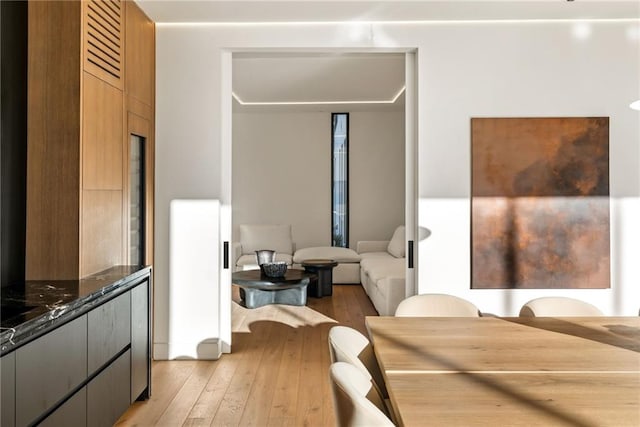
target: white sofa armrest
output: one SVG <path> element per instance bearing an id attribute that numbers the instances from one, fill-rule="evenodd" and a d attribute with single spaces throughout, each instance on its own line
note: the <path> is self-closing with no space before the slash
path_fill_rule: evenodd
<path id="1" fill-rule="evenodd" d="M 238 259 L 239 259 L 242 254 L 242 247 L 241 243 L 237 242 L 233 242 L 232 245 L 232 252 L 233 266 L 235 267 L 237 264 Z"/>
<path id="2" fill-rule="evenodd" d="M 357 251 L 359 254 L 369 252 L 386 252 L 389 242 L 388 240 L 386 241 L 357 241 Z"/>
<path id="3" fill-rule="evenodd" d="M 377 285 L 384 288 L 385 299 L 376 306 L 376 308 L 381 316 L 394 316 L 398 305 L 406 298 L 405 292 L 405 278 L 393 277 L 389 277 L 381 280 L 384 282 Z"/>

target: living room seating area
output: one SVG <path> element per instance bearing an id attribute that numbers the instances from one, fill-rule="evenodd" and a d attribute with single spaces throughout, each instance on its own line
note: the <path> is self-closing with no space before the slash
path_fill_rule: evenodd
<path id="1" fill-rule="evenodd" d="M 276 251 L 276 261 L 286 261 L 290 268 L 302 268 L 303 261 L 311 259 L 330 259 L 339 263 L 333 270 L 333 284 L 361 284 L 378 312 L 382 316 L 393 315 L 398 305 L 405 297 L 405 226 L 398 226 L 389 240 L 379 241 L 358 241 L 355 250 L 348 248 L 324 246 L 303 248 L 297 249 L 293 239 L 290 225 L 263 225 L 241 224 L 239 228 L 239 242 L 234 243 L 235 270 L 249 270 L 258 268 L 255 251 L 268 249 Z"/>

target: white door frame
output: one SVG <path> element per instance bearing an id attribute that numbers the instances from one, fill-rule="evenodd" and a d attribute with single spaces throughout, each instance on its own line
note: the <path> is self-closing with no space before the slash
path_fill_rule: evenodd
<path id="1" fill-rule="evenodd" d="M 256 49 L 245 48 L 221 51 L 221 160 L 221 194 L 220 233 L 221 245 L 227 241 L 231 252 L 232 238 L 232 88 L 232 53 L 265 53 L 306 53 L 310 52 L 345 53 L 405 53 L 405 59 L 405 211 L 406 243 L 413 241 L 413 252 L 414 268 L 408 268 L 408 256 L 406 274 L 406 296 L 417 294 L 418 260 L 417 252 L 418 220 L 418 136 L 417 132 L 418 126 L 417 101 L 418 97 L 417 76 L 417 48 L 403 49 L 377 48 L 349 49 L 329 48 L 320 50 L 307 48 L 293 49 L 261 48 Z M 231 352 L 231 267 L 224 270 L 222 257 L 220 257 L 220 275 L 219 279 L 220 291 L 220 339 L 222 352 L 227 353 Z"/>
<path id="2" fill-rule="evenodd" d="M 221 155 L 220 163 L 221 172 L 221 192 L 220 199 L 221 203 L 220 220 L 220 243 L 223 247 L 220 252 L 223 256 L 219 261 L 220 266 L 219 289 L 219 320 L 220 348 L 222 353 L 230 353 L 232 333 L 231 314 L 232 301 L 231 278 L 232 268 L 231 264 L 232 252 L 232 51 L 224 50 L 221 54 Z M 226 242 L 229 260 L 229 268 L 225 269 L 223 264 L 224 250 L 224 242 Z"/>
<path id="3" fill-rule="evenodd" d="M 405 298 L 418 293 L 418 216 L 418 93 L 417 51 L 405 52 L 405 222 L 407 262 L 405 280 Z"/>

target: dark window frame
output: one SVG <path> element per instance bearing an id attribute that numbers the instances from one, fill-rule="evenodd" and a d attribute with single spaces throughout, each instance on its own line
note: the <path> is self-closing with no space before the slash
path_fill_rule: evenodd
<path id="1" fill-rule="evenodd" d="M 332 113 L 331 116 L 331 199 L 330 203 L 331 209 L 331 246 L 344 247 L 349 248 L 349 112 L 343 112 L 341 113 Z M 336 181 L 334 180 L 335 166 L 334 155 L 335 157 L 335 127 L 337 120 L 336 116 L 342 116 L 346 116 L 346 124 L 344 144 L 345 154 L 345 172 L 344 170 L 345 182 L 344 193 L 346 201 L 344 220 L 344 227 L 343 240 L 340 245 L 336 245 L 336 239 L 334 233 L 336 226 L 334 211 L 336 210 L 334 204 L 334 194 L 336 190 Z"/>
<path id="2" fill-rule="evenodd" d="M 138 257 L 140 266 L 145 264 L 147 249 L 146 241 L 147 237 L 147 216 L 146 212 L 147 204 L 146 196 L 147 192 L 147 181 L 146 177 L 147 169 L 147 142 L 148 138 L 135 132 L 129 132 L 129 162 L 131 162 L 132 137 L 137 138 L 140 150 L 139 154 L 140 160 L 139 180 L 140 194 L 140 211 L 139 220 L 140 244 Z M 128 203 L 131 204 L 131 178 L 129 175 L 129 198 Z M 128 232 L 130 237 L 131 229 L 131 225 L 129 222 L 129 228 Z M 131 253 L 129 253 L 129 261 L 131 264 Z M 129 246 L 131 243 L 129 236 Z M 129 216 L 132 214 L 129 211 Z M 128 220 L 131 221 L 131 216 Z"/>

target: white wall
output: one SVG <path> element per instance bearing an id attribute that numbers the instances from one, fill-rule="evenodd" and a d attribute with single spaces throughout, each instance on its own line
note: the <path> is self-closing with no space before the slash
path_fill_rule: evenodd
<path id="1" fill-rule="evenodd" d="M 353 50 L 418 48 L 418 78 L 420 226 L 429 228 L 433 235 L 419 244 L 419 291 L 442 290 L 464 296 L 484 310 L 501 315 L 514 315 L 521 303 L 534 296 L 552 293 L 547 290 L 523 291 L 469 290 L 469 197 L 470 193 L 469 120 L 471 116 L 610 116 L 610 158 L 612 206 L 612 289 L 603 290 L 564 290 L 557 293 L 583 298 L 597 305 L 608 314 L 637 315 L 640 298 L 640 231 L 637 220 L 640 216 L 640 114 L 628 108 L 630 102 L 640 97 L 640 29 L 638 22 L 584 22 L 591 35 L 581 38 L 571 22 L 394 24 L 346 24 L 246 26 L 157 26 L 157 91 L 156 294 L 156 342 L 166 339 L 167 307 L 168 208 L 172 198 L 221 198 L 226 194 L 217 171 L 221 169 L 221 60 L 223 49 L 292 49 L 345 48 Z"/>
<path id="2" fill-rule="evenodd" d="M 419 281 L 421 290 L 454 293 L 474 301 L 483 311 L 515 315 L 527 300 L 544 295 L 566 295 L 589 301 L 608 314 L 637 315 L 640 308 L 640 290 L 637 285 L 640 275 L 637 261 L 640 233 L 636 218 L 640 218 L 639 131 L 639 114 L 627 107 L 638 96 L 640 79 L 638 30 L 632 38 L 631 24 L 600 23 L 591 25 L 591 36 L 583 39 L 574 36 L 576 28 L 572 24 L 520 25 L 502 25 L 498 28 L 485 25 L 461 26 L 448 37 L 440 37 L 420 51 L 421 81 L 428 85 L 420 94 L 421 116 L 420 131 L 419 222 L 434 233 L 420 244 Z M 470 117 L 526 117 L 531 116 L 610 116 L 610 193 L 612 197 L 611 218 L 611 289 L 595 290 L 470 290 Z M 434 29 L 425 34 L 442 34 L 444 29 Z"/>
<path id="3" fill-rule="evenodd" d="M 273 112 L 266 108 L 263 112 L 233 113 L 233 214 L 234 232 L 240 223 L 291 224 L 293 236 L 297 248 L 331 245 L 331 112 Z M 404 222 L 404 113 L 389 111 L 366 112 L 350 112 L 349 166 L 350 170 L 350 246 L 355 248 L 357 240 L 388 240 L 397 225 Z"/>
<path id="4" fill-rule="evenodd" d="M 405 140 L 405 117 L 403 112 L 371 113 L 355 112 L 350 114 L 350 152 L 349 156 L 350 178 L 350 244 L 353 249 L 359 240 L 389 240 L 397 226 L 405 223 L 405 165 Z"/>
<path id="5" fill-rule="evenodd" d="M 330 213 L 331 130 L 330 113 L 314 112 L 266 112 L 234 113 L 233 118 L 233 210 L 234 238 L 238 241 L 237 227 L 241 224 L 291 224 L 293 237 L 297 248 L 330 245 L 331 218 Z"/>
<path id="6" fill-rule="evenodd" d="M 213 101 L 220 98 L 220 67 L 221 56 L 218 49 L 206 49 L 209 55 L 201 55 L 201 48 L 209 44 L 207 36 L 195 42 L 192 33 L 188 38 L 189 42 L 158 28 L 156 42 L 156 89 L 158 97 L 156 101 L 156 162 L 154 277 L 154 358 L 164 358 L 169 346 L 169 283 L 169 238 L 170 202 L 175 199 L 221 199 L 221 177 L 220 108 L 220 102 Z M 211 286 L 219 286 L 218 278 L 211 277 Z M 219 329 L 229 328 L 227 324 L 221 325 Z M 218 70 L 215 75 L 211 74 L 212 69 Z M 192 294 L 192 298 L 199 298 L 198 294 Z M 177 61 L 184 61 L 184 67 Z M 217 126 L 212 118 L 217 118 Z"/>
<path id="7" fill-rule="evenodd" d="M 170 313 L 169 331 L 167 345 L 156 346 L 156 357 L 164 359 L 216 359 L 220 356 L 219 329 L 219 319 L 216 311 L 210 309 L 212 304 L 219 305 L 219 293 L 210 278 L 219 276 L 219 263 L 210 261 L 219 259 L 219 200 L 181 200 L 173 199 L 170 208 L 170 271 L 169 275 Z"/>

